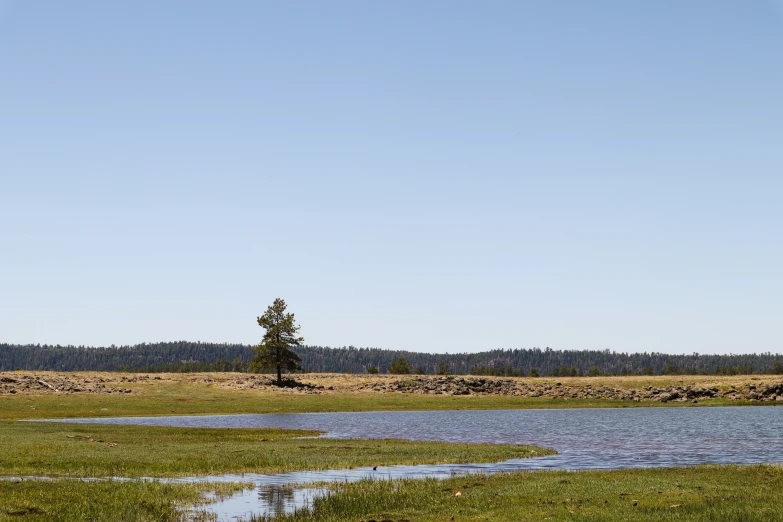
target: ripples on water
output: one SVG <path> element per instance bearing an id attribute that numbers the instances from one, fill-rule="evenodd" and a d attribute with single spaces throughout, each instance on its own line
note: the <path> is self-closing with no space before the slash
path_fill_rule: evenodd
<path id="1" fill-rule="evenodd" d="M 233 476 L 232 481 L 251 481 L 259 487 L 257 501 L 251 510 L 257 514 L 263 512 L 290 511 L 297 503 L 297 494 L 305 500 L 324 491 L 294 488 L 286 501 L 268 502 L 264 499 L 285 484 L 301 484 L 319 481 L 350 481 L 368 477 L 381 478 L 417 478 L 425 476 L 448 477 L 455 473 L 491 473 L 522 470 L 574 470 L 680 466 L 704 464 L 750 464 L 783 462 L 783 407 L 751 407 L 647 408 L 601 409 L 428 411 L 288 414 L 90 419 L 68 419 L 61 422 L 128 424 L 157 426 L 247 428 L 277 427 L 291 429 L 312 429 L 324 431 L 330 438 L 395 438 L 429 441 L 529 444 L 557 449 L 559 455 L 513 460 L 492 464 L 428 466 L 391 466 L 374 471 L 369 468 L 292 473 L 275 475 L 249 475 Z M 257 492 L 247 491 L 234 503 L 245 502 Z M 227 510 L 219 511 L 222 518 Z"/>

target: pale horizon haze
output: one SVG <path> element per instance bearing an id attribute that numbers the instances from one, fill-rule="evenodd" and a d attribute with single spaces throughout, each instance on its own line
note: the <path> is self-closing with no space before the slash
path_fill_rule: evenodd
<path id="1" fill-rule="evenodd" d="M 132 2 L 0 0 L 0 342 L 103 345 L 183 340 L 256 344 L 264 333 L 255 320 L 277 296 L 286 300 L 308 344 L 338 347 L 348 345 L 431 352 L 474 352 L 499 348 L 608 349 L 621 352 L 783 353 L 783 1 L 462 1 L 396 2 L 136 1 Z"/>

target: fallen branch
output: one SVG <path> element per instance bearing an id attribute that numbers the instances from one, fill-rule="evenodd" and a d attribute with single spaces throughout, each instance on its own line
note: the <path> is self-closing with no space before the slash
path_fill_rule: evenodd
<path id="1" fill-rule="evenodd" d="M 38 380 L 37 382 L 42 385 L 43 385 L 56 392 L 59 392 L 59 390 L 45 381 L 41 380 Z"/>

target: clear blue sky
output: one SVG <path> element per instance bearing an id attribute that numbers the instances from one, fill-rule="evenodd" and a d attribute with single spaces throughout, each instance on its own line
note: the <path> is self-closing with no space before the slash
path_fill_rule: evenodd
<path id="1" fill-rule="evenodd" d="M 637 1 L 386 2 L 0 1 L 0 342 L 106 345 L 183 339 L 255 343 L 263 334 L 255 320 L 277 296 L 286 299 L 309 344 L 373 346 L 436 352 L 536 346 L 563 349 L 721 353 L 783 350 L 783 1 Z"/>

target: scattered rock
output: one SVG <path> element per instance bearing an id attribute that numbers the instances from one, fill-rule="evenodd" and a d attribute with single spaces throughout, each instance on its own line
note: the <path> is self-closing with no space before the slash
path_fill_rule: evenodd
<path id="1" fill-rule="evenodd" d="M 358 390 L 385 393 L 395 392 L 400 393 L 446 395 L 460 396 L 467 395 L 506 395 L 522 397 L 541 397 L 555 399 L 607 399 L 637 402 L 646 401 L 699 403 L 702 399 L 719 398 L 734 400 L 783 401 L 783 383 L 774 383 L 751 388 L 744 392 L 735 388 L 722 392 L 718 387 L 700 387 L 693 385 L 668 386 L 664 388 L 645 386 L 642 390 L 613 388 L 608 386 L 578 385 L 566 386 L 559 382 L 554 385 L 506 378 L 490 378 L 466 376 L 412 376 L 389 382 L 370 381 L 358 385 Z"/>
<path id="2" fill-rule="evenodd" d="M 48 374 L 45 380 L 38 375 L 30 374 L 23 374 L 17 377 L 12 377 L 0 374 L 0 394 L 15 394 L 20 393 L 24 394 L 45 393 L 67 394 L 78 393 L 120 393 L 129 394 L 134 392 L 128 388 L 117 388 L 104 385 L 104 380 L 100 378 L 93 380 L 89 377 L 77 374 Z M 116 382 L 122 382 L 119 377 Z"/>

